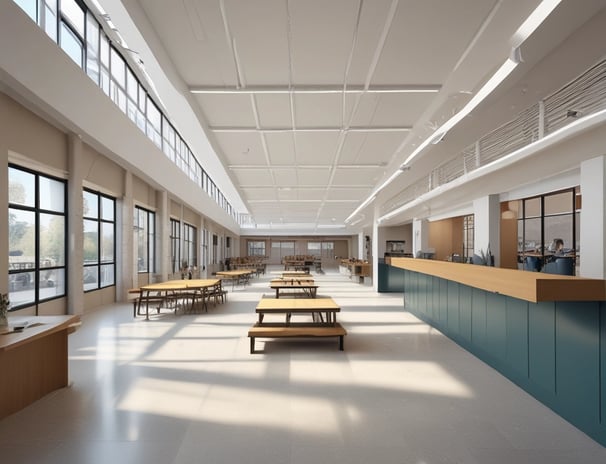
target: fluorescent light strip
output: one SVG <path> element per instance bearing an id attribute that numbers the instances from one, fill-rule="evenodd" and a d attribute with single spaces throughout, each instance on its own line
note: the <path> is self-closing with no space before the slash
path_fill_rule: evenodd
<path id="1" fill-rule="evenodd" d="M 362 209 L 375 199 L 377 194 L 397 177 L 403 169 L 431 143 L 442 139 L 446 133 L 466 116 L 508 76 L 518 65 L 520 61 L 508 58 L 495 73 L 468 103 L 465 107 L 434 132 L 406 158 L 398 170 L 385 182 L 344 221 L 347 222 L 357 214 Z M 512 52 L 519 47 L 540 25 L 558 5 L 561 0 L 543 0 L 524 22 L 516 32 L 512 40 L 513 44 Z M 519 53 L 511 53 L 512 57 L 519 57 Z"/>
<path id="2" fill-rule="evenodd" d="M 346 88 L 334 86 L 326 87 L 302 87 L 298 88 L 294 87 L 290 88 L 286 87 L 244 87 L 240 88 L 234 87 L 192 87 L 188 90 L 193 94 L 344 94 L 356 94 L 365 93 L 374 94 L 417 93 L 438 93 L 442 87 L 438 85 L 417 86 L 413 85 L 411 86 L 377 87 L 371 87 L 367 89 L 359 86 Z"/>

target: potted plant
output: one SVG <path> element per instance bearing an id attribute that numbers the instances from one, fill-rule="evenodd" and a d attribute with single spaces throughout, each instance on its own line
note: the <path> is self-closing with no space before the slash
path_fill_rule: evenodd
<path id="1" fill-rule="evenodd" d="M 10 302 L 7 294 L 0 294 L 0 329 L 8 327 L 8 311 L 10 306 Z"/>

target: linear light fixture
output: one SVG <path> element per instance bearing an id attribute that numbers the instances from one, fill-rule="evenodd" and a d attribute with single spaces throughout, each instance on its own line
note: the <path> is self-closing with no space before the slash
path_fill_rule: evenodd
<path id="1" fill-rule="evenodd" d="M 293 128 L 289 127 L 279 128 L 280 127 L 268 128 L 242 127 L 231 126 L 219 127 L 215 126 L 209 128 L 212 132 L 219 133 L 277 133 L 300 132 L 358 132 L 362 133 L 371 132 L 406 132 L 412 130 L 412 127 L 408 126 L 383 126 L 351 127 L 347 128 L 337 127 L 299 127 Z"/>
<path id="2" fill-rule="evenodd" d="M 441 85 L 408 85 L 406 86 L 373 86 L 366 88 L 363 86 L 322 86 L 298 87 L 276 86 L 226 87 L 200 86 L 196 87 L 190 87 L 189 91 L 193 94 L 296 94 L 354 94 L 367 93 L 371 94 L 394 93 L 436 93 L 440 91 Z"/>
<path id="3" fill-rule="evenodd" d="M 524 41 L 531 35 L 559 4 L 562 0 L 543 0 L 521 25 L 512 38 L 512 51 L 510 56 L 467 104 L 464 108 L 447 121 L 435 131 L 407 157 L 398 169 L 357 208 L 345 221 L 346 223 L 375 199 L 379 192 L 389 184 L 405 170 L 409 169 L 409 163 L 425 149 L 432 142 L 442 140 L 446 133 L 466 116 L 502 82 L 517 66 L 520 62 L 521 56 L 519 48 Z M 385 220 L 391 213 L 387 214 L 380 219 Z"/>

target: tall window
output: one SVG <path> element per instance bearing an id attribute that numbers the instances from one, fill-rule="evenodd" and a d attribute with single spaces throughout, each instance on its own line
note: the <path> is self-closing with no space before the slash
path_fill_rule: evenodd
<path id="1" fill-rule="evenodd" d="M 192 268 L 197 266 L 197 230 L 195 227 L 188 224 L 183 224 L 183 259 L 188 267 L 192 267 Z"/>
<path id="2" fill-rule="evenodd" d="M 180 221 L 174 219 L 170 219 L 170 236 L 171 258 L 171 273 L 175 274 L 180 272 L 181 268 L 180 249 Z"/>
<path id="3" fill-rule="evenodd" d="M 465 263 L 470 258 L 474 255 L 474 215 L 468 215 L 463 217 L 463 257 Z"/>
<path id="4" fill-rule="evenodd" d="M 137 267 L 139 273 L 150 273 L 155 272 L 155 213 L 137 206 L 135 208 L 134 225 L 137 235 Z"/>
<path id="5" fill-rule="evenodd" d="M 18 308 L 37 304 L 42 301 L 64 296 L 66 292 L 66 185 L 65 181 L 10 165 L 9 170 L 9 206 L 8 210 L 9 242 L 9 295 L 13 308 Z"/>
<path id="6" fill-rule="evenodd" d="M 550 257 L 555 251 L 555 241 L 562 241 L 564 252 L 568 255 L 578 264 L 580 243 L 579 238 L 579 223 L 580 199 L 578 187 L 562 191 L 525 199 L 519 201 L 518 210 L 518 253 L 519 261 L 526 264 L 530 261 L 526 258 L 534 259 L 535 266 L 534 270 L 539 270 L 550 261 Z"/>
<path id="7" fill-rule="evenodd" d="M 83 282 L 84 290 L 88 291 L 115 285 L 115 199 L 89 190 L 83 190 L 83 214 L 84 246 L 83 255 L 84 261 Z"/>
<path id="8" fill-rule="evenodd" d="M 212 236 L 212 264 L 217 264 L 218 260 L 218 237 L 215 233 Z"/>
<path id="9" fill-rule="evenodd" d="M 266 256 L 265 241 L 253 241 L 249 240 L 247 243 L 247 252 L 248 256 L 262 256 L 262 257 Z"/>

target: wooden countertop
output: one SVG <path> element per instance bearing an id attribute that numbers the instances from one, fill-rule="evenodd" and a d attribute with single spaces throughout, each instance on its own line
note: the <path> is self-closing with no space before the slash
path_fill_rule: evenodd
<path id="1" fill-rule="evenodd" d="M 11 350 L 35 340 L 61 330 L 68 330 L 79 325 L 80 321 L 80 317 L 76 315 L 59 315 L 55 316 L 19 316 L 15 318 L 19 320 L 28 320 L 29 324 L 23 331 L 0 334 L 0 352 Z M 14 323 L 10 320 L 14 318 L 13 317 L 9 315 L 9 327 Z"/>
<path id="2" fill-rule="evenodd" d="M 501 294 L 532 302 L 551 301 L 606 301 L 606 280 L 576 277 L 500 268 L 486 266 L 433 260 L 396 257 L 390 257 L 390 264 L 395 267 L 438 277 L 487 291 Z"/>

